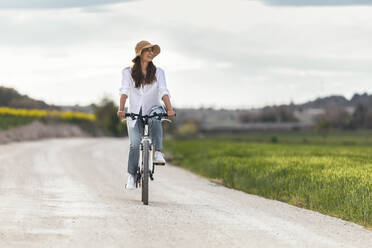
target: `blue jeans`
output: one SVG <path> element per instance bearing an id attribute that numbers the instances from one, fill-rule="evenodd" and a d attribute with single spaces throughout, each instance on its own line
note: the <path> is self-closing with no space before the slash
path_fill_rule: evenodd
<path id="1" fill-rule="evenodd" d="M 128 167 L 127 172 L 133 175 L 135 174 L 138 166 L 139 158 L 140 147 L 141 137 L 144 128 L 144 124 L 141 119 L 137 119 L 135 126 L 132 128 L 127 125 L 128 134 L 130 141 L 130 146 L 128 160 Z M 154 144 L 154 149 L 160 151 L 162 148 L 162 130 L 161 121 L 155 118 L 152 118 L 148 120 L 149 129 L 149 133 L 152 139 L 152 143 Z M 165 111 L 163 107 L 160 106 L 149 113 L 150 114 L 155 112 L 160 113 Z M 141 107 L 140 114 L 143 112 Z"/>

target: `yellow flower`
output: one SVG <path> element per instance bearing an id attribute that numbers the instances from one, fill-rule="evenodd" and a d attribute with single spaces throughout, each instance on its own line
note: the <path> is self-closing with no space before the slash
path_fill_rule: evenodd
<path id="1" fill-rule="evenodd" d="M 5 107 L 0 107 L 0 115 L 5 115 L 24 116 L 40 118 L 48 116 L 49 117 L 55 117 L 60 118 L 66 120 L 76 119 L 81 120 L 95 121 L 96 120 L 95 115 L 81 112 L 67 111 L 50 110 L 30 109 L 20 109 Z"/>

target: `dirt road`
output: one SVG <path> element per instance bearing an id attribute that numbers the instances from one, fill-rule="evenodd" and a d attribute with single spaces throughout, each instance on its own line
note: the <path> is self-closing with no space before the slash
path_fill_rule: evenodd
<path id="1" fill-rule="evenodd" d="M 68 138 L 43 140 L 35 142 L 12 143 L 0 146 L 0 247 L 90 247 L 162 247 L 277 247 L 328 247 L 372 247 L 372 232 L 360 226 L 321 214 L 223 187 L 175 166 L 157 167 L 155 173 L 155 180 L 150 183 L 150 201 L 148 207 L 141 203 L 139 190 L 127 191 L 123 190 L 126 180 L 126 166 L 128 147 L 128 139 L 98 138 Z"/>

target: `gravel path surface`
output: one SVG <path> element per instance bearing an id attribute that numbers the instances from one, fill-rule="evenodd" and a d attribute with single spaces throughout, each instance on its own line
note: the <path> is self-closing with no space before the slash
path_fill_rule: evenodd
<path id="1" fill-rule="evenodd" d="M 328 247 L 372 247 L 372 232 L 358 225 L 314 212 L 223 187 L 175 166 L 156 167 L 155 180 L 150 182 L 149 206 L 143 205 L 140 199 L 140 189 L 131 191 L 124 190 L 126 179 L 126 165 L 129 141 L 125 138 L 62 138 L 31 142 L 13 143 L 0 146 L 0 247 L 117 247 L 277 247 Z"/>

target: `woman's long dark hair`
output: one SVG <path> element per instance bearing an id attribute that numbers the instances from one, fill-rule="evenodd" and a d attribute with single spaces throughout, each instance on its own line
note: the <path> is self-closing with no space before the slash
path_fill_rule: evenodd
<path id="1" fill-rule="evenodd" d="M 156 74 L 156 68 L 152 61 L 149 62 L 147 66 L 146 77 L 145 79 L 143 75 L 140 61 L 140 56 L 137 56 L 135 59 L 134 65 L 133 65 L 131 74 L 133 79 L 135 83 L 135 87 L 137 88 L 141 87 L 142 83 L 143 85 L 148 84 L 152 84 L 156 79 L 155 72 Z M 141 82 L 145 81 L 144 82 L 144 83 Z"/>

